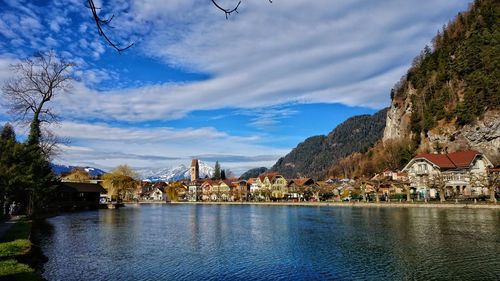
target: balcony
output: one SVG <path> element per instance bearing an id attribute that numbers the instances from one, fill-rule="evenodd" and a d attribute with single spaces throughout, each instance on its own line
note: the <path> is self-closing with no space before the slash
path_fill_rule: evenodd
<path id="1" fill-rule="evenodd" d="M 429 171 L 427 170 L 418 170 L 414 173 L 417 175 L 428 175 L 429 173 Z"/>

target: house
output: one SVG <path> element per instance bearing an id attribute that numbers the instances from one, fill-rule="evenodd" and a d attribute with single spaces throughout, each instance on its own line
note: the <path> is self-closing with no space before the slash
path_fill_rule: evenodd
<path id="1" fill-rule="evenodd" d="M 300 201 L 304 199 L 304 194 L 306 190 L 312 190 L 315 185 L 315 181 L 310 178 L 301 178 L 297 179 L 291 179 L 289 180 L 287 185 L 288 189 L 288 199 L 292 200 L 293 201 Z"/>
<path id="2" fill-rule="evenodd" d="M 248 199 L 248 195 L 250 191 L 250 184 L 245 180 L 234 180 L 230 182 L 232 183 L 231 196 L 230 201 L 247 201 Z"/>
<path id="3" fill-rule="evenodd" d="M 372 179 L 373 180 L 379 180 L 398 181 L 407 181 L 408 179 L 408 174 L 405 172 L 391 171 L 393 170 L 387 169 L 380 173 L 375 175 Z"/>
<path id="4" fill-rule="evenodd" d="M 99 207 L 100 197 L 101 193 L 106 193 L 105 189 L 98 183 L 90 183 L 68 182 L 61 182 L 57 187 L 58 195 L 58 199 L 56 204 L 59 208 L 64 210 L 83 209 L 93 209 Z"/>
<path id="5" fill-rule="evenodd" d="M 194 202 L 195 201 L 201 201 L 202 199 L 202 185 L 204 182 L 204 181 L 200 179 L 195 179 L 197 180 L 193 180 L 189 181 L 187 190 L 187 194 L 186 196 L 188 201 Z"/>
<path id="6" fill-rule="evenodd" d="M 259 185 L 260 180 L 257 178 L 249 178 L 247 182 L 247 184 L 249 184 L 250 193 L 252 193 L 252 194 L 258 191 L 260 186 Z"/>
<path id="7" fill-rule="evenodd" d="M 271 197 L 279 200 L 283 199 L 287 196 L 288 192 L 287 180 L 281 175 L 277 174 L 273 175 L 270 181 L 271 181 Z"/>
<path id="8" fill-rule="evenodd" d="M 151 191 L 149 192 L 147 200 L 157 201 L 165 201 L 166 199 L 166 193 L 164 188 L 162 187 L 156 187 Z"/>
<path id="9" fill-rule="evenodd" d="M 201 201 L 210 201 L 212 192 L 214 192 L 218 184 L 215 180 L 207 179 L 205 179 L 202 183 L 200 187 L 201 189 Z M 214 198 L 213 202 L 214 201 L 218 198 Z"/>
<path id="10" fill-rule="evenodd" d="M 488 168 L 493 168 L 492 164 L 484 155 L 477 151 L 470 150 L 451 153 L 441 154 L 420 154 L 415 157 L 404 167 L 403 172 L 408 173 L 410 185 L 418 194 L 427 198 L 436 198 L 438 190 L 433 187 L 444 185 L 446 190 L 446 196 L 475 196 L 484 195 L 484 190 L 478 182 L 479 179 L 486 177 Z"/>

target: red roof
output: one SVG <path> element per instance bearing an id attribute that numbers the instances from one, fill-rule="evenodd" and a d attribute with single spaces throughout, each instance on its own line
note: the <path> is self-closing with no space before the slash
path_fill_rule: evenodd
<path id="1" fill-rule="evenodd" d="M 423 158 L 429 161 L 438 166 L 442 169 L 454 169 L 465 168 L 469 167 L 472 163 L 476 156 L 481 155 L 481 153 L 477 151 L 471 150 L 461 151 L 452 153 L 444 154 L 421 154 L 416 156 L 416 158 Z"/>
<path id="2" fill-rule="evenodd" d="M 262 183 L 265 179 L 265 177 L 269 177 L 267 178 L 271 181 L 275 176 L 280 175 L 276 172 L 265 172 L 267 173 L 262 173 L 264 174 L 259 175 L 259 177 Z"/>
<path id="3" fill-rule="evenodd" d="M 290 185 L 292 182 L 294 183 L 301 186 L 305 185 L 309 185 L 314 184 L 314 180 L 313 180 L 309 178 L 300 178 L 298 179 L 294 179 L 290 180 Z"/>

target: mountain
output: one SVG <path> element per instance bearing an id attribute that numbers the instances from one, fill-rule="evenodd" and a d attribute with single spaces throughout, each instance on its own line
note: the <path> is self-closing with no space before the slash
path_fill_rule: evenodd
<path id="1" fill-rule="evenodd" d="M 491 158 L 497 158 L 500 150 L 500 2 L 493 0 L 479 0 L 474 3 L 467 12 L 460 13 L 434 37 L 432 49 L 427 47 L 416 57 L 407 73 L 396 85 L 391 93 L 392 102 L 387 117 L 383 141 L 411 139 L 419 150 L 428 152 L 453 151 L 464 149 L 474 149 L 482 152 Z"/>
<path id="2" fill-rule="evenodd" d="M 354 153 L 339 161 L 329 169 L 329 176 L 369 176 L 386 168 L 401 169 L 416 153 L 432 153 L 451 152 L 472 149 L 482 152 L 496 165 L 500 163 L 500 2 L 496 0 L 476 0 L 466 12 L 460 13 L 439 32 L 433 40 L 433 48 L 426 46 L 414 60 L 406 75 L 401 78 L 391 91 L 391 105 L 387 115 L 383 139 L 364 153 Z"/>
<path id="3" fill-rule="evenodd" d="M 140 174 L 142 179 L 147 181 L 156 182 L 160 181 L 165 182 L 181 180 L 190 178 L 190 168 L 183 164 L 172 168 L 159 169 L 147 170 L 146 169 L 140 170 L 135 171 Z M 202 161 L 199 161 L 199 169 L 200 177 L 203 178 L 207 176 L 210 177 L 214 174 L 214 168 Z"/>
<path id="4" fill-rule="evenodd" d="M 97 177 L 102 175 L 106 173 L 106 172 L 100 169 L 92 167 L 88 167 L 72 166 L 58 164 L 52 163 L 51 165 L 53 173 L 58 176 L 59 176 L 63 173 L 68 173 L 72 171 L 73 169 L 78 168 L 82 168 L 92 177 Z"/>
<path id="5" fill-rule="evenodd" d="M 270 169 L 283 175 L 288 178 L 301 177 L 323 178 L 327 170 L 338 160 L 354 152 L 358 151 L 365 150 L 376 142 L 382 137 L 386 120 L 387 109 L 384 109 L 372 115 L 361 115 L 352 117 L 340 124 L 331 132 L 327 136 L 321 135 L 310 137 L 300 144 L 284 157 L 280 158 L 277 163 Z"/>
<path id="6" fill-rule="evenodd" d="M 265 167 L 261 167 L 257 168 L 254 168 L 247 171 L 240 176 L 240 180 L 241 179 L 249 180 L 247 179 L 252 178 L 258 177 L 261 174 L 266 172 L 268 169 Z"/>

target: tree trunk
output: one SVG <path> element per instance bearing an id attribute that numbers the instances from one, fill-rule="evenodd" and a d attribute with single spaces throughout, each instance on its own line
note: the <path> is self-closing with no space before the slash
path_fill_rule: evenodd
<path id="1" fill-rule="evenodd" d="M 408 202 L 411 201 L 411 197 L 410 188 L 408 188 L 406 192 L 407 200 Z"/>
<path id="2" fill-rule="evenodd" d="M 445 188 L 441 188 L 439 194 L 441 204 L 442 203 L 446 201 L 445 196 Z"/>
<path id="3" fill-rule="evenodd" d="M 496 197 L 495 196 L 495 186 L 492 186 L 490 189 L 490 201 L 494 203 L 498 202 L 497 201 Z"/>
<path id="4" fill-rule="evenodd" d="M 41 134 L 40 125 L 39 114 L 40 110 L 37 110 L 34 114 L 32 121 L 30 125 L 30 130 L 27 142 L 28 145 L 39 145 L 40 141 Z"/>

